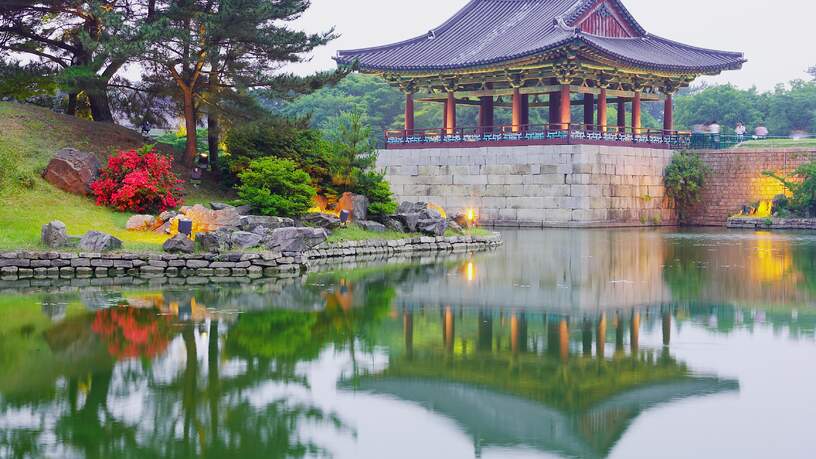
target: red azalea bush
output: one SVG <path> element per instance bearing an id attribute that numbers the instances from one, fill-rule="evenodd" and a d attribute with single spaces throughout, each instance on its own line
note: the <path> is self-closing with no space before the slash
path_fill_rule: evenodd
<path id="1" fill-rule="evenodd" d="M 158 213 L 182 205 L 181 186 L 182 182 L 172 170 L 172 159 L 158 153 L 151 146 L 140 150 L 121 151 L 109 158 L 107 166 L 100 171 L 100 177 L 91 186 L 96 198 L 97 205 L 113 207 L 121 211 L 129 211 L 139 213 Z"/>

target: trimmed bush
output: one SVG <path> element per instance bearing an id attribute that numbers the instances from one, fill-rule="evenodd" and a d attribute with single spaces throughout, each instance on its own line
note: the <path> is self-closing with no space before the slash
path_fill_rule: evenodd
<path id="1" fill-rule="evenodd" d="M 382 216 L 391 215 L 395 213 L 397 209 L 397 204 L 393 197 L 389 183 L 384 179 L 384 175 L 374 172 L 361 173 L 357 175 L 356 182 L 355 193 L 366 196 L 370 201 L 368 212 L 372 216 Z"/>
<path id="2" fill-rule="evenodd" d="M 783 210 L 788 209 L 798 216 L 805 217 L 812 217 L 816 216 L 816 162 L 809 162 L 798 167 L 793 171 L 792 180 L 769 171 L 763 172 L 764 175 L 771 177 L 779 181 L 792 195 L 789 201 L 787 199 L 782 203 L 777 204 L 776 200 L 780 200 L 785 196 L 774 198 L 774 207 Z"/>
<path id="3" fill-rule="evenodd" d="M 268 157 L 252 160 L 246 169 L 239 175 L 241 183 L 237 189 L 239 195 L 242 200 L 252 205 L 263 214 L 284 217 L 296 217 L 304 214 L 313 204 L 317 192 L 311 185 L 311 177 L 297 166 L 293 161 Z"/>
<path id="4" fill-rule="evenodd" d="M 168 157 L 157 153 L 151 145 L 140 150 L 122 151 L 108 158 L 107 166 L 100 171 L 100 178 L 91 185 L 98 206 L 109 206 L 119 210 L 140 213 L 159 213 L 183 204 L 181 184 L 184 182 L 178 178 L 172 170 L 172 160 Z"/>

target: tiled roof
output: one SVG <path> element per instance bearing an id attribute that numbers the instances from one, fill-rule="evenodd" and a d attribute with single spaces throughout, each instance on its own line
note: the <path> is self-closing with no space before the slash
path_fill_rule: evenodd
<path id="1" fill-rule="evenodd" d="M 569 26 L 588 10 L 597 0 L 473 0 L 443 25 L 421 36 L 394 44 L 357 50 L 340 51 L 335 59 L 341 64 L 350 64 L 356 60 L 361 70 L 382 71 L 440 71 L 477 67 L 505 62 L 535 55 L 574 42 L 585 44 L 599 54 L 622 63 L 650 69 L 678 71 L 714 71 L 737 68 L 744 62 L 743 54 L 697 48 L 646 34 L 618 0 L 606 0 L 616 6 L 630 26 L 642 36 L 630 38 L 608 38 L 586 33 Z"/>

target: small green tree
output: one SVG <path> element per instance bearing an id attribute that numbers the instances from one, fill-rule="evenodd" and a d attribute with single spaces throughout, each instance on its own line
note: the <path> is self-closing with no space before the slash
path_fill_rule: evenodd
<path id="1" fill-rule="evenodd" d="M 816 162 L 811 162 L 802 165 L 796 168 L 791 176 L 797 180 L 790 180 L 773 172 L 766 171 L 762 174 L 776 179 L 782 183 L 784 187 L 793 194 L 789 201 L 789 209 L 798 215 L 802 216 L 811 217 L 816 216 Z"/>
<path id="2" fill-rule="evenodd" d="M 330 153 L 332 177 L 333 184 L 343 191 L 352 191 L 355 186 L 358 171 L 367 171 L 374 167 L 377 157 L 374 144 L 371 139 L 371 130 L 367 123 L 366 116 L 361 112 L 344 112 L 330 121 L 327 135 L 332 147 Z"/>
<path id="3" fill-rule="evenodd" d="M 681 222 L 687 218 L 686 213 L 692 205 L 699 201 L 701 192 L 706 176 L 711 170 L 703 162 L 698 155 L 687 152 L 682 152 L 673 158 L 665 172 L 664 179 L 667 195 L 675 201 Z"/>
<path id="4" fill-rule="evenodd" d="M 316 193 L 315 189 L 311 186 L 311 180 L 308 174 L 297 167 L 294 161 L 266 157 L 254 160 L 250 163 L 247 169 L 240 173 L 241 184 L 238 188 L 238 194 L 240 198 L 256 207 L 262 214 L 286 217 L 296 217 L 305 213 L 313 204 Z"/>

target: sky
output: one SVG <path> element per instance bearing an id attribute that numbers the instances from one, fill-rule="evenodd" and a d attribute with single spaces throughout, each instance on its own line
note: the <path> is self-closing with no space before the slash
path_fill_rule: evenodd
<path id="1" fill-rule="evenodd" d="M 813 19 L 816 15 L 816 0 L 686 0 L 678 1 L 656 0 L 622 0 L 628 9 L 644 28 L 650 33 L 692 45 L 723 50 L 743 52 L 748 60 L 742 70 L 726 72 L 716 77 L 703 77 L 697 82 L 730 83 L 745 89 L 755 86 L 761 91 L 772 90 L 777 84 L 808 77 L 806 70 L 816 64 L 816 54 L 812 47 Z M 466 4 L 469 0 L 312 0 L 312 6 L 295 25 L 309 32 L 325 31 L 333 27 L 341 37 L 313 53 L 309 62 L 291 66 L 284 70 L 300 74 L 335 68 L 332 58 L 339 49 L 352 49 L 391 43 L 424 34 L 442 23 Z"/>

